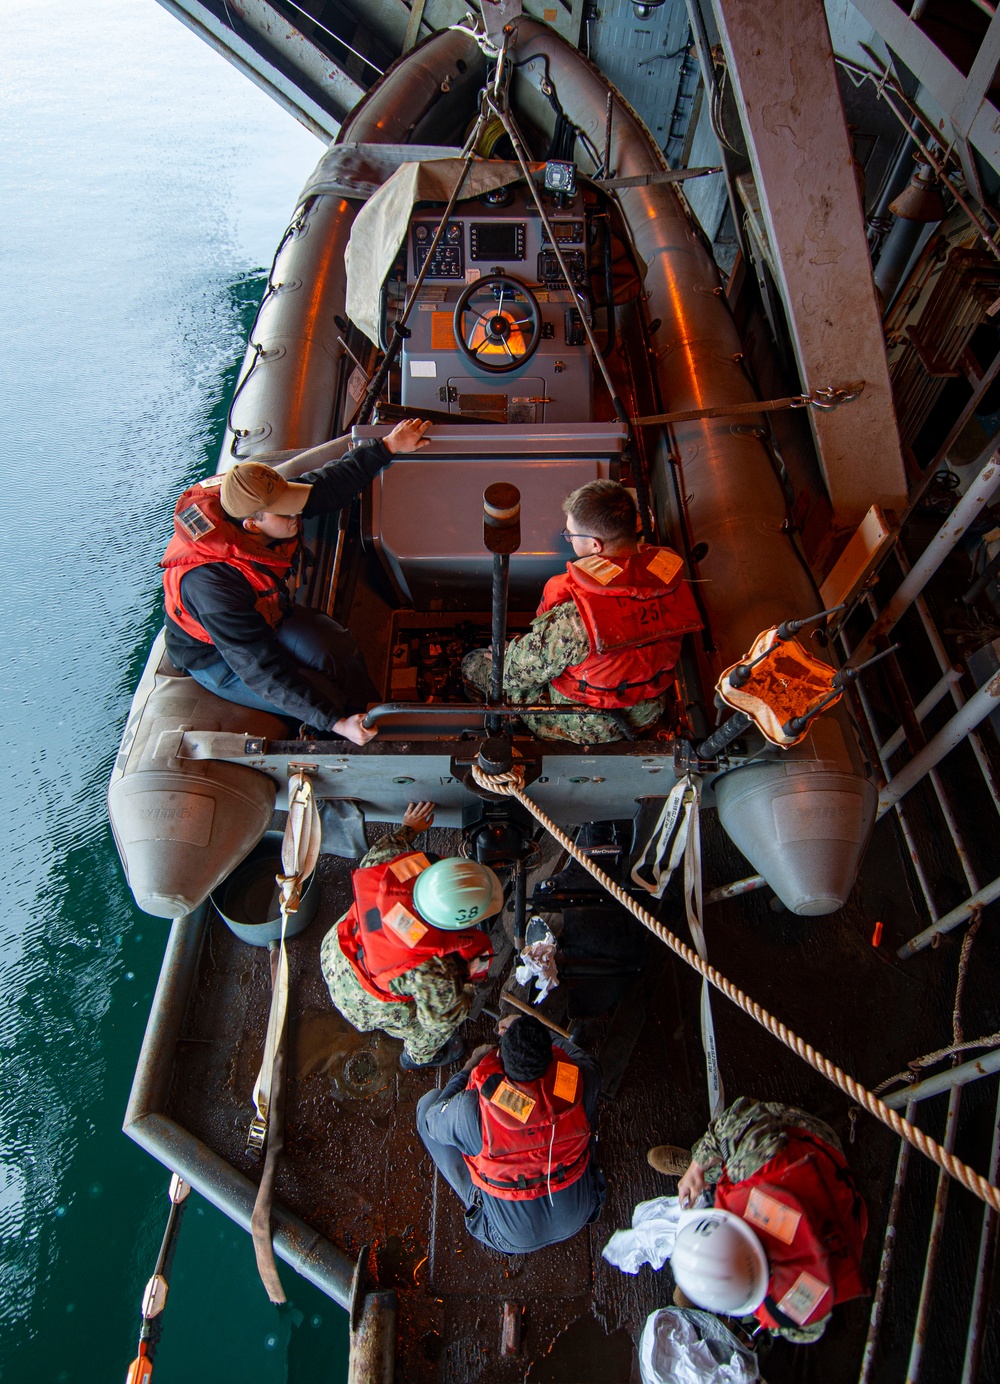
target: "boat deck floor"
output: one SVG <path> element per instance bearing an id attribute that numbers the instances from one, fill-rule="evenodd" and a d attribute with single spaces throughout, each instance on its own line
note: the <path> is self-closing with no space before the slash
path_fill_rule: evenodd
<path id="1" fill-rule="evenodd" d="M 319 968 L 319 943 L 350 901 L 349 863 L 328 855 L 321 860 L 322 905 L 318 916 L 290 946 L 292 985 L 289 1097 L 277 1197 L 352 1257 L 369 1244 L 368 1281 L 400 1293 L 397 1383 L 532 1380 L 582 1384 L 639 1379 L 632 1343 L 649 1312 L 672 1301 L 670 1268 L 627 1276 L 603 1261 L 600 1251 L 613 1231 L 628 1225 L 636 1202 L 675 1191 L 676 1184 L 649 1169 L 645 1151 L 660 1141 L 688 1146 L 704 1129 L 708 1109 L 698 1033 L 698 977 L 652 939 L 646 969 L 608 1014 L 587 1022 L 583 1041 L 600 1055 L 614 1094 L 601 1101 L 599 1154 L 610 1188 L 602 1220 L 564 1245 L 510 1259 L 480 1246 L 464 1232 L 461 1205 L 436 1174 L 417 1137 L 413 1113 L 419 1095 L 451 1072 L 404 1074 L 398 1068 L 399 1043 L 378 1033 L 359 1034 L 333 1010 Z M 894 822 L 881 821 L 849 905 L 832 916 L 807 920 L 773 912 L 763 892 L 714 906 L 707 913 L 708 944 L 713 963 L 815 1046 L 869 1086 L 904 1068 L 908 1060 L 948 1043 L 959 937 L 906 963 L 896 961 L 894 948 L 924 925 L 911 900 Z M 270 981 L 267 952 L 245 946 L 214 918 L 178 1051 L 168 1113 L 256 1182 L 260 1164 L 244 1150 L 252 1090 L 263 1044 Z M 714 1008 L 725 1093 L 801 1104 L 830 1122 L 842 1137 L 871 1212 L 865 1273 L 875 1280 L 899 1143 L 891 1133 L 862 1113 L 853 1143 L 848 1099 L 720 995 Z M 955 1379 L 964 1341 L 980 1218 L 980 1204 L 955 1184 L 922 1376 L 926 1384 Z M 935 1170 L 915 1154 L 903 1217 L 876 1378 L 903 1379 L 925 1250 Z M 839 1307 L 821 1342 L 805 1349 L 778 1340 L 761 1364 L 768 1383 L 856 1379 L 870 1306 L 862 1299 Z M 987 978 L 999 959 L 997 938 L 983 935 L 965 998 L 967 1035 L 989 1032 L 996 1008 Z M 708 811 L 704 816 L 706 889 L 750 872 Z M 969 1086 L 959 1154 L 985 1167 L 993 1095 Z M 514 1356 L 500 1353 L 504 1301 L 523 1309 L 521 1346 Z M 993 1312 L 982 1379 L 1000 1377 L 997 1323 Z M 937 1138 L 943 1131 L 942 1097 L 920 1107 L 923 1126 Z M 467 1024 L 467 1047 L 494 1036 L 494 1023 L 483 1015 Z M 453 853 L 457 835 L 434 828 L 424 839 L 426 849 Z M 508 947 L 487 987 L 491 1005 L 511 967 Z M 684 936 L 683 916 L 668 908 L 664 917 Z M 883 921 L 882 947 L 871 946 L 873 922 Z"/>

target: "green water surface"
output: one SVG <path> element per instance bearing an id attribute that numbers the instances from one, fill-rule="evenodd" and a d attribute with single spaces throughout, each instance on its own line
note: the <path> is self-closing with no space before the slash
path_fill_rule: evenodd
<path id="1" fill-rule="evenodd" d="M 4 323 L 0 370 L 5 493 L 0 554 L 3 906 L 0 910 L 0 1379 L 18 1384 L 94 1384 L 123 1380 L 137 1339 L 141 1290 L 152 1269 L 166 1216 L 168 1174 L 119 1132 L 168 925 L 137 911 L 125 886 L 105 820 L 104 789 L 132 692 L 159 623 L 156 564 L 167 539 L 174 498 L 190 479 L 213 471 L 228 399 L 270 258 L 302 183 L 322 150 L 316 140 L 152 0 L 4 0 L 0 228 Z M 250 1238 L 193 1194 L 182 1225 L 155 1373 L 157 1382 L 343 1380 L 346 1369 L 346 1314 L 284 1267 L 291 1306 L 278 1313 L 257 1281 Z"/>

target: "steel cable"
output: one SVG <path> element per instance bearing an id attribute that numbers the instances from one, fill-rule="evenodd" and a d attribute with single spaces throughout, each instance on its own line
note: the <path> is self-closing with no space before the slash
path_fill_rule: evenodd
<path id="1" fill-rule="evenodd" d="M 1000 1189 L 905 1119 L 748 996 L 666 928 L 580 850 L 572 840 L 525 794 L 523 769 L 518 765 L 506 773 L 490 776 L 473 763 L 471 769 L 473 780 L 482 789 L 503 796 L 512 796 L 624 907 L 678 956 L 736 1005 L 858 1104 L 904 1139 L 967 1189 L 996 1210 L 1000 1212 Z"/>

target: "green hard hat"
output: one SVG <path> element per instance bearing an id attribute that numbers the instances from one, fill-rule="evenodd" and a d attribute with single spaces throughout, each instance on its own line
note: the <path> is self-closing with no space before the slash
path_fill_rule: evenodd
<path id="1" fill-rule="evenodd" d="M 446 930 L 460 930 L 474 926 L 498 912 L 503 904 L 503 889 L 497 876 L 491 869 L 474 861 L 462 858 L 451 858 L 436 862 L 420 873 L 414 885 L 413 902 L 422 918 L 437 927 Z"/>

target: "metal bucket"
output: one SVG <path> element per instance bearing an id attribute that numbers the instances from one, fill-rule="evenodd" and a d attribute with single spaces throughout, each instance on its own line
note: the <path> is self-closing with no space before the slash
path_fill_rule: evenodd
<path id="1" fill-rule="evenodd" d="M 280 939 L 281 931 L 279 892 L 274 876 L 282 872 L 281 849 L 283 834 L 278 831 L 268 831 L 253 850 L 211 894 L 212 902 L 222 919 L 237 937 L 252 946 L 265 946 Z M 299 909 L 289 916 L 286 938 L 294 937 L 305 930 L 317 911 L 320 889 L 314 874 L 309 877 L 302 894 Z"/>

